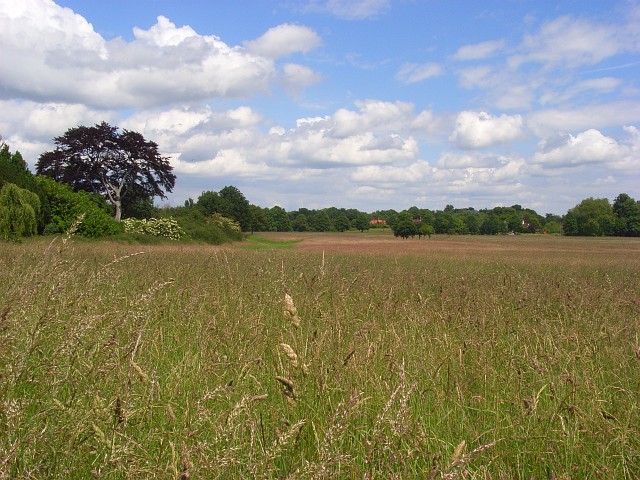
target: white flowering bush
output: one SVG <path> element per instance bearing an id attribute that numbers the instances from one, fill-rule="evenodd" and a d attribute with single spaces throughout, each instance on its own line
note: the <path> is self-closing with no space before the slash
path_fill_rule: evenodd
<path id="1" fill-rule="evenodd" d="M 238 222 L 230 218 L 224 216 L 218 213 L 213 213 L 210 217 L 212 223 L 226 232 L 231 233 L 242 233 L 240 225 Z"/>
<path id="2" fill-rule="evenodd" d="M 142 219 L 142 220 L 131 218 L 123 220 L 123 222 L 125 232 L 146 234 L 158 237 L 165 237 L 174 240 L 178 240 L 186 234 L 174 218 L 170 217 L 168 218 L 158 218 Z"/>

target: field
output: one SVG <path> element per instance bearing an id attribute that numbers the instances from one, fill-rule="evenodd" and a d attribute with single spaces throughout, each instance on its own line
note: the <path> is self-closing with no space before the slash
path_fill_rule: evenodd
<path id="1" fill-rule="evenodd" d="M 222 247 L 171 244 L 147 246 L 82 241 L 73 238 L 0 245 L 0 478 L 151 478 L 196 479 L 205 478 L 528 479 L 640 479 L 640 243 L 637 239 L 536 236 L 448 237 L 402 240 L 382 232 L 333 234 L 262 234 L 240 244 Z"/>

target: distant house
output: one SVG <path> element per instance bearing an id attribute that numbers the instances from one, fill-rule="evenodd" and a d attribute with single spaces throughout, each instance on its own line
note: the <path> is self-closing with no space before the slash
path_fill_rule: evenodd
<path id="1" fill-rule="evenodd" d="M 370 225 L 374 226 L 377 225 L 385 225 L 387 224 L 386 220 L 382 219 L 371 219 L 370 221 Z"/>

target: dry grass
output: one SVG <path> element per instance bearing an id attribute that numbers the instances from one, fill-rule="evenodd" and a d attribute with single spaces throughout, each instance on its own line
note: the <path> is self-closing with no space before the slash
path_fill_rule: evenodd
<path id="1" fill-rule="evenodd" d="M 430 240 L 399 240 L 381 235 L 304 235 L 293 251 L 245 251 L 207 247 L 135 247 L 106 243 L 2 244 L 0 260 L 0 478 L 483 478 L 638 478 L 640 474 L 640 298 L 640 242 L 628 239 L 571 239 L 556 237 L 435 237 Z"/>

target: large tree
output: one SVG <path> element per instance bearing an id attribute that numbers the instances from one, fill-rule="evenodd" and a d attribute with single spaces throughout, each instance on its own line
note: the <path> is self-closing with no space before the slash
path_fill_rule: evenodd
<path id="1" fill-rule="evenodd" d="M 120 132 L 118 128 L 103 122 L 92 127 L 80 126 L 70 129 L 63 135 L 54 139 L 56 150 L 41 154 L 36 167 L 37 173 L 68 184 L 75 189 L 95 192 L 105 196 L 114 207 L 115 220 L 120 221 L 123 201 L 127 199 L 127 195 L 139 197 L 142 192 L 150 197 L 158 196 L 165 199 L 165 192 L 171 192 L 175 184 L 175 177 L 168 159 L 159 154 L 157 144 L 147 140 L 139 133 L 125 129 Z"/>

